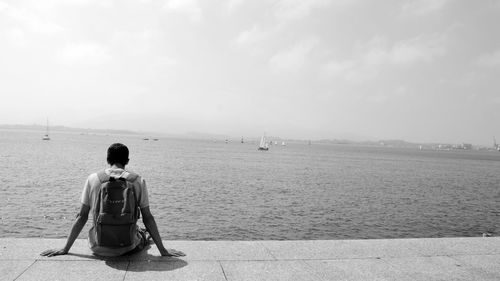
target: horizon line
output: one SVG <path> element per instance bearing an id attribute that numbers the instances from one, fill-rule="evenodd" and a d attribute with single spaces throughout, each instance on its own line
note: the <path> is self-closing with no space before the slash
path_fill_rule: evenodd
<path id="1" fill-rule="evenodd" d="M 197 139 L 207 139 L 216 137 L 228 139 L 239 139 L 244 136 L 234 136 L 230 134 L 211 133 L 192 131 L 181 133 L 155 132 L 149 131 L 143 131 L 124 129 L 116 129 L 108 128 L 104 129 L 90 128 L 75 127 L 64 125 L 52 125 L 51 128 L 57 128 L 70 129 L 66 131 L 87 130 L 91 130 L 99 132 L 107 132 L 113 134 L 130 134 L 137 135 L 144 134 L 149 135 L 153 134 L 162 135 L 166 137 L 189 137 Z M 402 142 L 408 145 L 436 145 L 471 144 L 467 142 L 454 142 L 454 143 L 434 141 L 428 142 L 420 142 L 410 141 L 403 139 L 390 138 L 386 139 L 354 140 L 347 138 L 306 138 L 302 139 L 298 138 L 284 138 L 277 136 L 270 136 L 280 140 L 299 141 L 330 142 L 339 141 L 344 142 L 348 142 L 356 144 L 369 144 L 389 142 Z M 44 128 L 47 126 L 35 123 L 31 124 L 0 124 L 0 130 L 3 127 L 37 127 Z M 472 144 L 473 146 L 488 147 L 494 147 L 493 145 L 479 144 Z M 252 136 L 248 139 L 257 139 L 261 136 Z M 198 138 L 194 136 L 198 134 Z M 493 140 L 496 136 L 492 136 Z"/>

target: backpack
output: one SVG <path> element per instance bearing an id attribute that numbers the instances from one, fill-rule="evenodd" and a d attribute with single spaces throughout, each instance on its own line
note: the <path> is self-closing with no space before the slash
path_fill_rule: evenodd
<path id="1" fill-rule="evenodd" d="M 94 208 L 94 218 L 92 230 L 96 241 L 97 246 L 113 248 L 127 247 L 132 245 L 137 234 L 137 228 L 136 223 L 140 215 L 137 198 L 134 189 L 133 182 L 137 179 L 138 175 L 130 172 L 123 173 L 121 177 L 117 178 L 110 176 L 104 171 L 97 173 L 101 185 Z"/>

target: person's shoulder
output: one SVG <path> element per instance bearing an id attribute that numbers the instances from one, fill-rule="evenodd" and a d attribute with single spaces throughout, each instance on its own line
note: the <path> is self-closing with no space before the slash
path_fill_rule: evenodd
<path id="1" fill-rule="evenodd" d="M 136 183 L 142 184 L 144 182 L 144 178 L 139 174 L 135 172 L 129 170 L 125 171 L 128 173 L 127 176 L 127 177 L 131 179 L 131 182 Z"/>
<path id="2" fill-rule="evenodd" d="M 100 171 L 98 171 L 90 174 L 88 177 L 89 180 L 98 180 L 99 177 L 98 174 L 103 172 L 104 170 Z"/>
<path id="3" fill-rule="evenodd" d="M 106 170 L 103 169 L 96 172 L 90 174 L 87 178 L 87 179 L 91 185 L 92 184 L 100 183 L 100 174 L 107 174 Z"/>
<path id="4" fill-rule="evenodd" d="M 138 173 L 127 169 L 126 171 L 129 175 L 134 176 L 135 176 L 139 177 L 140 175 Z"/>

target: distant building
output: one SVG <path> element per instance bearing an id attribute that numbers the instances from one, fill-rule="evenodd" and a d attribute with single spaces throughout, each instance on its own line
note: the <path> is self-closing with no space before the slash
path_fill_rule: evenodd
<path id="1" fill-rule="evenodd" d="M 437 147 L 438 150 L 451 150 L 452 148 L 452 146 L 448 144 L 439 144 Z"/>
<path id="2" fill-rule="evenodd" d="M 467 150 L 472 150 L 472 144 L 468 143 L 462 143 L 462 149 Z"/>
<path id="3" fill-rule="evenodd" d="M 451 147 L 456 150 L 471 150 L 472 148 L 472 144 L 468 143 L 464 143 L 460 144 L 454 145 Z"/>

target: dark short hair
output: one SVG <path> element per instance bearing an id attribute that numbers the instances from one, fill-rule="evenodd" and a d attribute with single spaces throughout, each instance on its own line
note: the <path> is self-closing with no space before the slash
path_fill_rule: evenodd
<path id="1" fill-rule="evenodd" d="M 128 164 L 129 158 L 129 152 L 128 148 L 124 144 L 118 143 L 114 143 L 108 148 L 107 153 L 107 160 L 108 164 L 112 165 L 117 163 L 122 165 L 124 166 Z"/>

